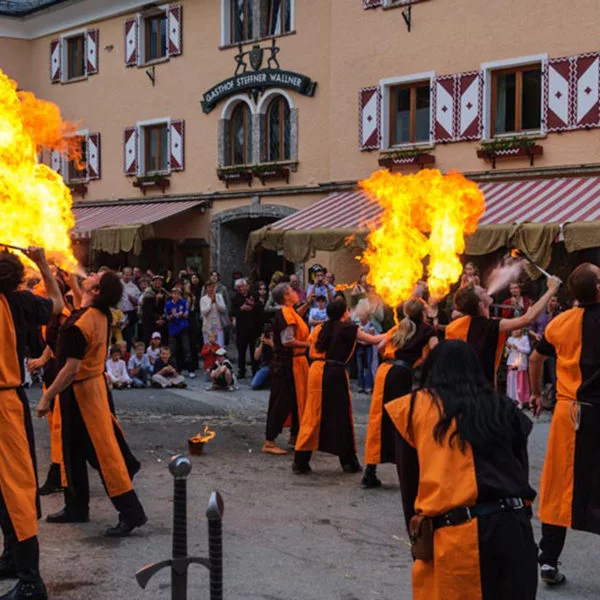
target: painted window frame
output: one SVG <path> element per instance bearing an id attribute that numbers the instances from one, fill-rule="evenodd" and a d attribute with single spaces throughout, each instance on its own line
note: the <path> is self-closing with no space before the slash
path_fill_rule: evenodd
<path id="1" fill-rule="evenodd" d="M 65 84 L 86 80 L 89 76 L 87 70 L 87 42 L 88 28 L 83 28 L 81 29 L 74 30 L 60 36 L 59 40 L 60 46 L 60 58 L 61 62 L 60 69 L 60 83 Z M 70 78 L 68 77 L 69 67 L 69 40 L 79 37 L 83 37 L 83 75 Z"/>
<path id="2" fill-rule="evenodd" d="M 159 118 L 136 122 L 138 151 L 137 162 L 138 169 L 137 173 L 139 177 L 162 175 L 171 175 L 170 160 L 170 141 L 171 117 Z M 146 170 L 146 128 L 160 126 L 158 125 L 167 127 L 167 168 L 163 170 L 150 171 Z"/>
<path id="3" fill-rule="evenodd" d="M 169 60 L 169 39 L 168 16 L 168 5 L 164 5 L 150 11 L 146 11 L 140 14 L 139 23 L 139 36 L 138 51 L 140 59 L 139 66 L 144 66 Z M 165 52 L 163 56 L 147 59 L 149 46 L 147 20 L 158 18 L 157 17 L 165 18 Z"/>
<path id="4" fill-rule="evenodd" d="M 416 147 L 423 146 L 427 147 L 433 145 L 434 142 L 432 133 L 434 120 L 433 107 L 433 88 L 436 76 L 434 71 L 428 71 L 409 75 L 382 79 L 379 83 L 382 94 L 381 103 L 381 119 L 380 123 L 381 137 L 381 150 L 388 150 L 398 148 Z M 399 86 L 417 84 L 421 82 L 429 82 L 430 92 L 430 101 L 429 136 L 428 140 L 391 145 L 391 133 L 390 129 L 391 117 L 391 90 Z"/>
<path id="5" fill-rule="evenodd" d="M 481 68 L 483 75 L 483 107 L 482 140 L 500 139 L 510 137 L 545 135 L 546 129 L 543 117 L 543 107 L 546 81 L 544 75 L 548 58 L 548 53 L 524 56 L 482 63 Z M 512 68 L 524 67 L 539 64 L 542 72 L 540 91 L 541 96 L 540 98 L 542 110 L 540 118 L 540 130 L 529 130 L 518 132 L 511 132 L 495 135 L 492 134 L 494 128 L 492 125 L 492 102 L 494 101 L 492 85 L 494 72 Z"/>
<path id="6" fill-rule="evenodd" d="M 246 103 L 240 101 L 233 106 L 229 118 L 229 126 L 228 152 L 226 156 L 226 166 L 233 167 L 241 167 L 253 164 L 254 153 L 253 150 L 254 135 L 253 128 L 253 109 Z M 243 150 L 244 162 L 235 162 L 234 158 L 235 138 L 235 133 L 232 127 L 234 114 L 243 106 L 244 114 L 244 121 L 243 125 L 244 129 Z"/>
<path id="7" fill-rule="evenodd" d="M 80 137 L 85 139 L 86 149 L 86 156 L 81 158 L 83 162 L 85 160 L 86 167 L 85 172 L 85 176 L 72 178 L 70 175 L 70 164 L 71 162 L 64 154 L 61 159 L 61 170 L 63 179 L 67 184 L 74 183 L 88 183 L 91 181 L 88 167 L 87 166 L 87 156 L 90 131 L 88 128 L 83 130 L 79 130 L 67 137 Z"/>
<path id="8" fill-rule="evenodd" d="M 282 94 L 272 96 L 266 106 L 264 124 L 264 156 L 267 162 L 283 162 L 290 161 L 292 156 L 292 108 L 287 99 Z M 270 142 L 271 136 L 271 129 L 270 116 L 275 102 L 281 103 L 278 109 L 279 115 L 279 156 L 276 158 L 271 158 L 271 146 Z M 286 127 L 287 125 L 288 149 L 289 156 L 285 156 L 285 147 Z M 287 107 L 287 121 L 285 118 L 285 107 Z"/>

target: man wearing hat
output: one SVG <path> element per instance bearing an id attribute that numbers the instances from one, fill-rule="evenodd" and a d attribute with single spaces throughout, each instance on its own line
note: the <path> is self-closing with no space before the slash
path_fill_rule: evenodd
<path id="1" fill-rule="evenodd" d="M 233 367 L 231 363 L 227 358 L 227 352 L 225 348 L 219 348 L 216 352 L 216 361 L 209 373 L 212 383 L 210 390 L 223 390 L 227 389 L 232 392 L 235 388 L 235 377 L 233 373 Z"/>
<path id="2" fill-rule="evenodd" d="M 144 292 L 141 301 L 141 316 L 142 322 L 141 335 L 142 341 L 148 345 L 151 339 L 152 332 L 157 332 L 161 335 L 163 339 L 167 339 L 166 329 L 167 325 L 164 315 L 165 304 L 169 293 L 163 287 L 163 277 L 156 275 L 152 279 L 151 285 Z"/>

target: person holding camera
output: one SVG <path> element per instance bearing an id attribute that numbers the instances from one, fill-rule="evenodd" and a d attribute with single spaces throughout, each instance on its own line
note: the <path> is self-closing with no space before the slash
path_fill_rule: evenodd
<path id="1" fill-rule="evenodd" d="M 259 364 L 259 369 L 254 376 L 251 382 L 251 386 L 253 390 L 264 389 L 270 387 L 270 368 L 273 355 L 273 349 L 274 347 L 272 325 L 268 322 L 264 327 L 262 334 L 257 342 L 254 354 L 254 358 Z"/>

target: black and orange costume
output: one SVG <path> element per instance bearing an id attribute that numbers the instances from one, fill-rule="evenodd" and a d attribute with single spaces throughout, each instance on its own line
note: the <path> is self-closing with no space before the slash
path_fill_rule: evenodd
<path id="1" fill-rule="evenodd" d="M 284 306 L 276 313 L 273 323 L 273 330 L 274 352 L 271 367 L 271 387 L 266 429 L 266 441 L 273 442 L 281 432 L 291 414 L 291 436 L 297 436 L 306 400 L 309 367 L 305 348 L 286 348 L 282 342 L 282 333 L 289 327 L 294 327 L 294 337 L 296 341 L 307 342 L 309 335 L 309 329 L 307 325 L 293 307 Z"/>
<path id="2" fill-rule="evenodd" d="M 435 330 L 428 324 L 421 322 L 416 325 L 416 333 L 399 349 L 394 347 L 391 340 L 396 328 L 389 331 L 386 338 L 386 343 L 382 353 L 384 361 L 379 367 L 376 374 L 370 409 L 365 446 L 365 464 L 370 465 L 376 465 L 384 463 L 395 463 L 395 441 L 396 437 L 394 427 L 388 415 L 384 410 L 385 404 L 411 391 L 413 383 L 413 368 L 421 363 L 426 357 L 429 351 L 430 340 L 436 336 Z"/>
<path id="3" fill-rule="evenodd" d="M 40 595 L 44 595 L 38 568 L 39 560 L 39 550 L 37 536 L 37 521 L 39 517 L 39 508 L 33 434 L 29 405 L 22 384 L 23 374 L 22 370 L 28 325 L 35 324 L 41 326 L 49 321 L 52 311 L 52 301 L 35 296 L 29 292 L 15 292 L 6 295 L 0 293 L 0 524 L 3 533 L 5 549 L 1 559 L 3 576 L 7 576 L 12 565 L 20 581 L 38 586 Z"/>
<path id="4" fill-rule="evenodd" d="M 506 333 L 500 332 L 500 320 L 488 318 L 483 316 L 463 316 L 448 324 L 445 331 L 445 340 L 459 339 L 468 343 L 474 348 L 479 357 L 483 371 L 491 385 L 495 386 L 497 371 L 501 361 L 506 340 Z"/>
<path id="5" fill-rule="evenodd" d="M 359 467 L 356 452 L 350 385 L 346 364 L 352 356 L 356 347 L 358 327 L 350 322 L 335 321 L 330 342 L 325 354 L 320 354 L 315 348 L 312 352 L 316 360 L 311 367 L 307 404 L 302 418 L 300 431 L 295 449 L 295 464 L 300 472 L 307 470 L 312 451 L 318 450 L 338 456 L 344 471 L 355 472 Z"/>
<path id="6" fill-rule="evenodd" d="M 392 401 L 384 406 L 400 436 L 398 443 L 398 472 L 401 487 L 404 513 L 407 524 L 415 513 L 434 518 L 433 561 L 416 560 L 412 572 L 413 596 L 414 600 L 534 600 L 537 587 L 537 552 L 530 521 L 530 508 L 511 504 L 509 510 L 469 518 L 466 508 L 492 506 L 518 499 L 529 502 L 536 496 L 528 481 L 527 437 L 532 428 L 532 422 L 513 407 L 512 430 L 512 444 L 495 448 L 490 452 L 477 452 L 467 442 L 464 453 L 455 439 L 451 446 L 448 439 L 457 430 L 455 419 L 440 444 L 435 441 L 433 431 L 440 418 L 441 406 L 427 389 Z"/>
<path id="7" fill-rule="evenodd" d="M 58 367 L 62 367 L 69 358 L 81 360 L 80 367 L 73 383 L 60 394 L 60 406 L 62 422 L 62 445 L 67 484 L 65 495 L 65 511 L 68 516 L 80 520 L 88 520 L 89 486 L 86 462 L 99 471 L 106 491 L 122 519 L 134 525 L 142 524 L 146 519 L 143 509 L 133 488 L 132 477 L 141 467 L 129 450 L 122 429 L 115 416 L 111 397 L 104 375 L 110 327 L 110 315 L 94 307 L 87 307 L 73 312 L 64 324 L 59 335 L 57 355 Z M 61 521 L 50 516 L 48 520 L 55 522 Z"/>
<path id="8" fill-rule="evenodd" d="M 536 350 L 540 355 L 557 357 L 557 401 L 552 420 L 541 482 L 539 513 L 542 524 L 542 533 L 540 563 L 555 567 L 564 545 L 567 528 L 600 534 L 600 392 L 600 303 L 565 311 L 550 322 Z"/>

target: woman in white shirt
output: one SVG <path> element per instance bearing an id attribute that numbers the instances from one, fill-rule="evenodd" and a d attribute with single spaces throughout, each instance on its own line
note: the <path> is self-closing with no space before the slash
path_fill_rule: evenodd
<path id="1" fill-rule="evenodd" d="M 528 367 L 528 356 L 531 352 L 531 347 L 528 335 L 522 330 L 514 330 L 506 343 L 506 349 L 508 350 L 507 365 L 508 369 L 507 374 L 507 396 L 517 403 L 519 407 L 528 406 L 530 393 Z"/>
<path id="2" fill-rule="evenodd" d="M 209 281 L 206 286 L 206 294 L 200 298 L 200 310 L 203 321 L 203 325 L 202 329 L 204 340 L 208 340 L 208 335 L 212 333 L 217 336 L 217 342 L 222 348 L 225 344 L 224 333 L 224 318 L 227 313 L 227 309 L 225 301 L 222 295 L 216 292 L 216 287 L 213 281 Z"/>

